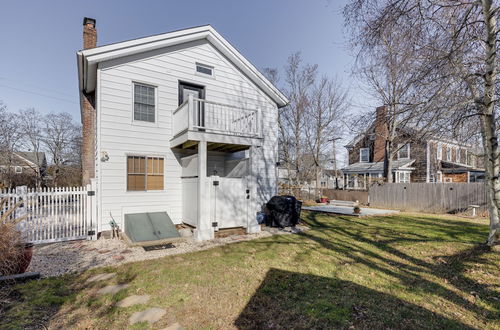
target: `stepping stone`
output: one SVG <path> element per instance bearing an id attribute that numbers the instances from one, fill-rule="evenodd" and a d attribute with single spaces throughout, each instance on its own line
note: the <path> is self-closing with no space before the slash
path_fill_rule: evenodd
<path id="1" fill-rule="evenodd" d="M 127 297 L 117 303 L 116 306 L 121 307 L 128 307 L 139 304 L 143 304 L 147 303 L 151 296 L 147 295 L 133 295 L 128 297 Z"/>
<path id="2" fill-rule="evenodd" d="M 121 253 L 123 254 L 132 253 L 132 250 L 126 249 L 120 252 Z"/>
<path id="3" fill-rule="evenodd" d="M 139 322 L 147 322 L 152 323 L 156 322 L 162 318 L 166 313 L 167 312 L 163 309 L 159 308 L 150 308 L 143 311 L 134 313 L 129 319 L 129 324 L 132 325 Z"/>
<path id="4" fill-rule="evenodd" d="M 175 323 L 171 325 L 170 325 L 167 327 L 161 330 L 184 330 L 184 329 L 179 323 Z"/>
<path id="5" fill-rule="evenodd" d="M 89 283 L 91 282 L 102 281 L 107 280 L 112 278 L 117 274 L 115 273 L 105 273 L 103 274 L 99 274 L 91 277 L 85 282 Z"/>
<path id="6" fill-rule="evenodd" d="M 115 260 L 120 261 L 126 258 L 123 257 L 125 256 L 119 255 L 114 255 L 113 258 Z"/>
<path id="7" fill-rule="evenodd" d="M 98 250 L 98 253 L 103 254 L 105 254 L 111 252 L 111 250 L 105 249 L 101 250 Z"/>
<path id="8" fill-rule="evenodd" d="M 97 293 L 101 295 L 108 294 L 115 294 L 122 290 L 123 289 L 127 288 L 129 286 L 126 284 L 120 284 L 118 285 L 110 285 L 103 288 L 98 291 Z"/>

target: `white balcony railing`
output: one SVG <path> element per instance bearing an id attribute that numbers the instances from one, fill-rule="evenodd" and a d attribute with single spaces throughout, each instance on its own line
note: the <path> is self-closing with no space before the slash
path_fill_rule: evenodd
<path id="1" fill-rule="evenodd" d="M 173 132 L 174 136 L 178 135 L 186 131 L 198 131 L 216 133 L 248 137 L 260 137 L 259 111 L 244 109 L 233 106 L 191 97 L 182 104 L 173 112 Z"/>

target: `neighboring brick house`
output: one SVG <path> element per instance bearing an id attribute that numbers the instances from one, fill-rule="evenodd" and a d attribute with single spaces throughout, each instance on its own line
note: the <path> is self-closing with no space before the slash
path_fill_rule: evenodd
<path id="1" fill-rule="evenodd" d="M 13 152 L 11 158 L 4 154 L 0 155 L 0 186 L 6 187 L 13 186 L 22 185 L 35 186 L 41 183 L 41 181 L 47 172 L 47 162 L 45 153 L 41 152 Z M 36 181 L 38 177 L 39 182 Z"/>
<path id="2" fill-rule="evenodd" d="M 475 182 L 484 180 L 484 172 L 482 159 L 477 156 L 478 152 L 471 146 L 454 141 L 430 137 L 426 139 L 416 139 L 411 137 L 417 135 L 410 129 L 400 130 L 394 142 L 394 148 L 399 148 L 396 156 L 392 163 L 393 182 L 403 183 L 410 182 Z M 385 107 L 378 107 L 376 113 L 376 118 L 372 125 L 363 133 L 354 138 L 346 147 L 348 151 L 348 166 L 342 169 L 346 183 L 345 188 L 356 189 L 366 189 L 369 184 L 375 180 L 383 180 L 383 174 L 385 151 L 386 122 L 385 118 L 386 112 Z"/>

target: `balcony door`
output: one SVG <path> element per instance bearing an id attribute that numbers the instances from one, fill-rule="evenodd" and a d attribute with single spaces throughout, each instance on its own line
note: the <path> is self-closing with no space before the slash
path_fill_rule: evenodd
<path id="1" fill-rule="evenodd" d="M 202 86 L 183 82 L 179 82 L 179 105 L 181 104 L 189 98 L 189 95 L 191 95 L 196 99 L 205 99 L 205 88 Z M 205 117 L 204 104 L 200 102 L 194 102 L 193 109 L 194 119 L 194 125 L 200 127 L 205 127 Z"/>

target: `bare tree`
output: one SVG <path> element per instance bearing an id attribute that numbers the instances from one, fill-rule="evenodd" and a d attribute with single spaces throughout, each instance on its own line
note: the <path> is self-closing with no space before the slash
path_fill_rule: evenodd
<path id="1" fill-rule="evenodd" d="M 342 118 L 345 114 L 347 109 L 347 92 L 338 81 L 324 76 L 314 85 L 310 98 L 309 105 L 307 108 L 305 130 L 305 143 L 312 157 L 314 175 L 318 194 L 320 187 L 320 176 L 321 172 L 325 167 L 324 160 L 328 158 L 327 153 L 330 148 L 329 140 L 342 134 Z"/>
<path id="2" fill-rule="evenodd" d="M 52 161 L 52 169 L 53 185 L 56 186 L 59 184 L 59 180 L 63 173 L 65 166 L 73 164 L 77 161 L 78 155 L 77 151 L 78 147 L 78 143 L 81 134 L 79 127 L 73 124 L 71 115 L 68 113 L 61 113 L 57 114 L 49 114 L 45 116 L 44 121 L 45 128 L 44 137 L 44 141 Z"/>
<path id="3" fill-rule="evenodd" d="M 0 157 L 2 158 L 2 162 L 5 167 L 1 169 L 6 180 L 6 184 L 10 189 L 12 185 L 12 178 L 15 173 L 13 167 L 15 157 L 15 152 L 20 144 L 22 135 L 21 132 L 18 118 L 15 114 L 7 112 L 7 107 L 2 103 L 0 103 Z"/>
<path id="4" fill-rule="evenodd" d="M 349 21 L 363 27 L 367 33 L 376 39 L 380 31 L 388 26 L 396 27 L 407 36 L 405 43 L 413 43 L 415 48 L 424 52 L 425 56 L 419 58 L 428 70 L 428 77 L 440 80 L 453 87 L 446 95 L 446 100 L 452 100 L 448 112 L 450 121 L 449 128 L 463 127 L 459 124 L 465 121 L 472 122 L 476 121 L 476 131 L 481 134 L 485 160 L 486 180 L 489 204 L 490 230 L 487 242 L 490 246 L 500 241 L 500 176 L 500 150 L 498 144 L 498 88 L 499 83 L 497 73 L 498 28 L 497 21 L 499 3 L 491 0 L 353 0 L 345 9 Z M 369 25 L 361 17 L 371 17 Z"/>
<path id="5" fill-rule="evenodd" d="M 41 170 L 42 154 L 44 150 L 44 143 L 43 132 L 44 134 L 43 116 L 33 108 L 28 108 L 30 109 L 21 110 L 20 113 L 21 133 L 23 137 L 23 146 L 29 151 L 33 152 L 33 158 L 37 164 L 26 163 L 31 169 L 35 177 L 35 184 L 37 188 L 41 186 L 43 174 Z"/>
<path id="6" fill-rule="evenodd" d="M 302 158 L 304 151 L 304 134 L 305 124 L 307 120 L 307 109 L 310 103 L 310 97 L 312 88 L 316 79 L 317 71 L 317 65 L 303 64 L 300 53 L 294 53 L 288 59 L 285 69 L 285 92 L 289 98 L 290 102 L 288 106 L 283 108 L 280 114 L 280 120 L 283 127 L 281 141 L 283 141 L 286 155 L 285 163 L 290 177 L 292 172 L 296 172 L 293 176 L 294 181 L 300 180 L 301 172 L 304 168 L 302 162 Z"/>
<path id="7" fill-rule="evenodd" d="M 354 20 L 353 15 L 358 19 L 358 25 L 352 25 L 353 36 L 352 43 L 357 48 L 357 60 L 355 68 L 355 73 L 368 87 L 367 91 L 384 106 L 383 118 L 378 118 L 378 122 L 383 122 L 383 129 L 376 130 L 375 134 L 381 134 L 381 140 L 385 141 L 384 150 L 384 176 L 388 182 L 392 182 L 392 163 L 401 147 L 413 139 L 421 139 L 430 134 L 436 135 L 445 116 L 442 102 L 449 86 L 432 75 L 432 67 L 429 62 L 425 61 L 426 51 L 417 47 L 419 35 L 412 38 L 408 38 L 406 31 L 400 24 L 378 24 L 379 16 L 368 9 L 367 11 L 346 11 L 346 15 L 350 21 Z M 367 117 L 372 121 L 375 116 L 370 112 Z M 399 146 L 394 143 L 397 137 L 400 141 Z M 400 134 L 411 129 L 411 134 Z M 406 141 L 402 139 L 406 135 Z"/>

